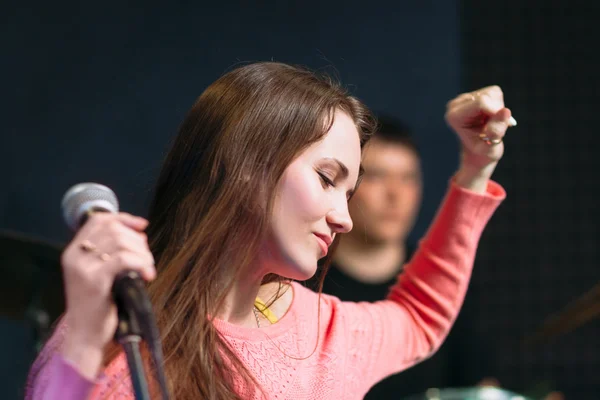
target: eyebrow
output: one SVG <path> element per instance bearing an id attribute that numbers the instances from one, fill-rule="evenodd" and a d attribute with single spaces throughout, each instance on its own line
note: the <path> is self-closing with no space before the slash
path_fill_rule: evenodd
<path id="1" fill-rule="evenodd" d="M 348 177 L 349 173 L 349 171 L 345 164 L 336 158 L 327 158 L 325 159 L 333 161 L 337 164 L 341 171 L 341 174 L 344 179 Z"/>

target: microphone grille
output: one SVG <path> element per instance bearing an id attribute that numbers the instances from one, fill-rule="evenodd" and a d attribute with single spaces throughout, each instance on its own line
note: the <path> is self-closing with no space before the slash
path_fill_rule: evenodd
<path id="1" fill-rule="evenodd" d="M 115 213 L 119 211 L 119 206 L 117 198 L 114 192 L 109 188 L 103 185 L 95 183 L 88 182 L 78 184 L 71 187 L 65 194 L 61 202 L 61 207 L 65 221 L 70 228 L 76 231 L 79 227 L 82 221 L 82 217 L 92 210 L 98 210 Z"/>

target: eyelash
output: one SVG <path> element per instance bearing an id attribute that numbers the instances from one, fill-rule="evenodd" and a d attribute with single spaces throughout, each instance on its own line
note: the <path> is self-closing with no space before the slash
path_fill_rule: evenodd
<path id="1" fill-rule="evenodd" d="M 333 181 L 324 174 L 320 172 L 317 172 L 324 185 L 327 187 L 335 187 L 335 185 Z M 351 201 L 350 200 L 354 194 L 354 192 L 352 192 L 347 195 L 347 201 Z"/>
<path id="2" fill-rule="evenodd" d="M 320 172 L 318 172 L 318 174 L 323 182 L 323 183 L 329 187 L 335 187 L 335 185 L 331 179 L 329 178 L 324 174 Z"/>

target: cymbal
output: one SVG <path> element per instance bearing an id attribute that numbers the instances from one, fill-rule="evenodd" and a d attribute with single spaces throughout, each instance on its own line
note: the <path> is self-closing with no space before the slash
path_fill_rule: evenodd
<path id="1" fill-rule="evenodd" d="M 0 315 L 13 319 L 39 318 L 35 313 L 43 311 L 45 316 L 50 319 L 49 323 L 55 320 L 64 310 L 64 298 L 62 274 L 60 259 L 63 246 L 19 233 L 4 230 L 0 232 L 0 301 Z"/>
<path id="2" fill-rule="evenodd" d="M 567 305 L 560 311 L 548 317 L 537 331 L 525 339 L 526 344 L 533 344 L 542 342 L 546 342 L 561 335 L 565 334 L 596 318 L 600 317 L 600 282 L 585 293 Z"/>
<path id="3" fill-rule="evenodd" d="M 495 387 L 463 387 L 459 388 L 431 388 L 424 393 L 402 398 L 404 400 L 487 400 L 531 400 L 530 398 L 510 391 Z"/>

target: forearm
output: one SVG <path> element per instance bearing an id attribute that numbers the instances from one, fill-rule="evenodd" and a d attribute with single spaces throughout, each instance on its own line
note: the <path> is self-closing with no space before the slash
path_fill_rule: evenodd
<path id="1" fill-rule="evenodd" d="M 486 192 L 489 182 L 498 162 L 478 163 L 478 160 L 473 160 L 471 156 L 469 157 L 462 154 L 459 170 L 455 173 L 454 180 L 455 184 L 461 187 L 474 192 L 482 194 Z"/>
<path id="2" fill-rule="evenodd" d="M 480 236 L 489 219 L 505 196 L 503 188 L 490 180 L 482 195 L 469 188 L 460 187 L 454 182 L 431 226 L 410 263 L 406 266 L 397 283 L 392 287 L 387 301 L 361 306 L 369 311 L 372 319 L 362 324 L 371 324 L 373 331 L 373 347 L 364 350 L 373 356 L 373 361 L 367 368 L 375 382 L 392 373 L 401 371 L 430 356 L 439 348 L 451 328 L 461 307 L 467 288 Z M 358 349 L 366 343 L 362 337 L 351 344 L 351 348 Z"/>
<path id="3" fill-rule="evenodd" d="M 441 344 L 459 311 L 467 287 L 481 234 L 489 219 L 506 194 L 501 186 L 486 179 L 482 195 L 472 188 L 481 181 L 472 179 L 468 188 L 454 183 L 425 238 L 421 241 L 419 249 L 402 274 L 398 283 L 392 290 L 390 297 L 402 302 L 410 308 L 414 317 L 421 322 L 429 336 L 429 343 Z"/>

